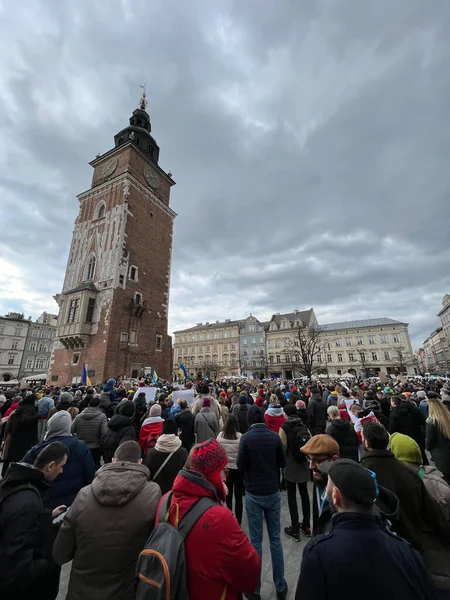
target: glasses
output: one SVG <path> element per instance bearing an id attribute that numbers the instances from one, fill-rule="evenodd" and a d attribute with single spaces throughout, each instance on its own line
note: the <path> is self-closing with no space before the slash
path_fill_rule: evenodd
<path id="1" fill-rule="evenodd" d="M 323 458 L 311 457 L 313 456 L 306 455 L 308 460 L 310 464 L 315 465 L 320 465 L 325 462 L 329 461 L 332 457 L 331 456 L 327 456 Z"/>

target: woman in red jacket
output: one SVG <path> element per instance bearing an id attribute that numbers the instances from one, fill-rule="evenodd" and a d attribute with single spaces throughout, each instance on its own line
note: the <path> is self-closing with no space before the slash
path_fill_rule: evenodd
<path id="1" fill-rule="evenodd" d="M 217 505 L 213 506 L 206 511 L 195 524 L 185 540 L 185 552 L 187 567 L 187 582 L 190 600 L 240 600 L 243 593 L 251 595 L 258 587 L 261 567 L 259 556 L 247 537 L 240 527 L 234 515 L 225 505 L 227 491 L 224 484 L 228 459 L 226 452 L 216 440 L 208 440 L 192 448 L 188 461 L 190 470 L 182 469 L 174 482 L 170 506 L 178 505 L 180 520 L 195 502 L 203 497 L 209 497 L 217 501 Z M 178 511 L 174 509 L 169 511 L 169 522 L 173 525 Z M 155 521 L 159 520 L 159 510 Z"/>
<path id="2" fill-rule="evenodd" d="M 279 403 L 271 403 L 268 408 L 264 414 L 264 419 L 266 424 L 269 429 L 278 435 L 281 427 L 286 419 L 284 412 Z"/>

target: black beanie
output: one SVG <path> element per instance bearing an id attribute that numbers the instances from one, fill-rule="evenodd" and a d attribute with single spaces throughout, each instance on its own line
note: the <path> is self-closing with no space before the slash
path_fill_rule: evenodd
<path id="1" fill-rule="evenodd" d="M 131 418 L 134 416 L 135 412 L 135 407 L 133 402 L 131 401 L 126 400 L 119 403 L 118 408 L 118 413 L 126 417 Z"/>
<path id="2" fill-rule="evenodd" d="M 163 422 L 163 434 L 176 434 L 178 429 L 176 424 L 174 420 L 169 419 Z"/>
<path id="3" fill-rule="evenodd" d="M 289 416 L 293 416 L 297 414 L 297 409 L 295 405 L 291 404 L 288 404 L 283 407 L 283 409 L 285 414 L 289 417 Z"/>

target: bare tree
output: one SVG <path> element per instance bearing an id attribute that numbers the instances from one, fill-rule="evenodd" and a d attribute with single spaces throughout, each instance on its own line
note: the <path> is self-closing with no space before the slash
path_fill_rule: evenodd
<path id="1" fill-rule="evenodd" d="M 291 338 L 287 340 L 285 348 L 286 361 L 291 364 L 293 373 L 296 367 L 300 371 L 310 380 L 312 375 L 322 368 L 322 364 L 318 357 L 324 352 L 324 344 L 321 335 L 323 330 L 319 325 L 313 324 L 312 325 L 300 327 L 291 334 Z"/>
<path id="2" fill-rule="evenodd" d="M 369 362 L 367 357 L 368 353 L 366 349 L 364 348 L 356 348 L 356 352 L 357 356 L 356 361 L 361 367 L 362 372 L 363 370 L 364 377 L 368 377 L 369 375 Z"/>
<path id="3" fill-rule="evenodd" d="M 399 374 L 407 374 L 407 367 L 413 364 L 413 360 L 409 352 L 405 351 L 404 347 L 397 347 L 392 350 L 393 354 L 392 363 L 397 370 L 398 368 Z"/>

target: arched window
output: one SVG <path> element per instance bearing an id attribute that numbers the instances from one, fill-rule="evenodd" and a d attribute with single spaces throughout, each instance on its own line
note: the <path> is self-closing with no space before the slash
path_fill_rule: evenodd
<path id="1" fill-rule="evenodd" d="M 98 219 L 104 217 L 105 215 L 106 210 L 106 206 L 104 202 L 102 201 L 97 205 L 94 217 L 94 219 Z"/>
<path id="2" fill-rule="evenodd" d="M 95 256 L 91 255 L 88 261 L 87 270 L 87 275 L 86 279 L 88 280 L 92 280 L 94 275 L 96 260 Z"/>

